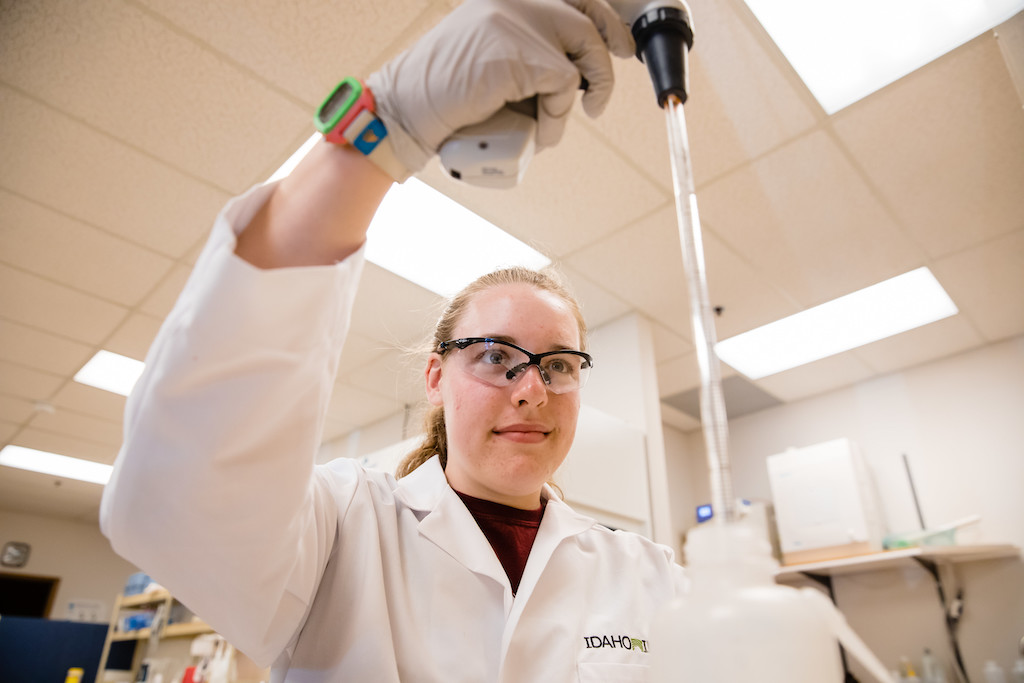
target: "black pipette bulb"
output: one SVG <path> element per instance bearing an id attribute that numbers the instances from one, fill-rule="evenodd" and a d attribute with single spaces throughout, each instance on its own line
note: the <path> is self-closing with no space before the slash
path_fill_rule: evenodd
<path id="1" fill-rule="evenodd" d="M 663 107 L 670 96 L 675 95 L 681 103 L 686 101 L 688 90 L 687 55 L 693 43 L 693 33 L 688 12 L 684 8 L 667 6 L 650 10 L 639 17 L 633 22 L 632 31 L 637 47 L 637 57 L 647 65 L 655 91 L 659 107 Z"/>

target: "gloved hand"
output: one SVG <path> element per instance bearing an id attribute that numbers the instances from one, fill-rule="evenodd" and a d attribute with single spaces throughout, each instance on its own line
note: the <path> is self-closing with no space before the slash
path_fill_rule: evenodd
<path id="1" fill-rule="evenodd" d="M 609 53 L 631 58 L 635 47 L 628 27 L 605 0 L 466 0 L 415 44 L 368 78 L 367 84 L 375 96 L 377 112 L 387 128 L 396 156 L 413 172 L 420 170 L 454 131 L 486 120 L 505 105 L 539 94 L 536 145 L 538 150 L 559 142 L 582 77 L 590 84 L 582 99 L 585 112 L 592 117 L 602 113 L 610 98 L 614 77 Z"/>

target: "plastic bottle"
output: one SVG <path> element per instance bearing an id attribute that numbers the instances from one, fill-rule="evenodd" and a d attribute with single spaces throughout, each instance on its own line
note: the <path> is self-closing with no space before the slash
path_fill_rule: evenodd
<path id="1" fill-rule="evenodd" d="M 984 670 L 985 683 L 1007 683 L 1005 674 L 1003 670 L 995 661 L 990 660 L 985 663 Z"/>
<path id="2" fill-rule="evenodd" d="M 946 683 L 945 673 L 942 666 L 936 657 L 934 656 L 929 648 L 925 648 L 922 656 L 921 665 L 923 683 Z"/>
<path id="3" fill-rule="evenodd" d="M 901 681 L 905 681 L 908 683 L 915 683 L 920 681 L 912 664 L 907 657 L 901 657 L 900 663 L 901 675 Z"/>
<path id="4" fill-rule="evenodd" d="M 741 680 L 762 683 L 841 683 L 843 676 L 838 644 L 840 638 L 850 654 L 859 659 L 880 682 L 891 683 L 893 678 L 847 625 L 833 605 L 818 591 L 777 585 L 774 580 L 775 563 L 769 543 L 743 522 L 718 521 L 691 530 L 686 547 L 687 566 L 691 584 L 688 594 L 672 602 L 655 620 L 651 629 L 651 683 L 676 683 L 683 680 L 704 683 L 734 683 Z"/>
<path id="5" fill-rule="evenodd" d="M 1013 678 L 1014 683 L 1024 683 L 1024 656 L 1020 656 L 1016 661 L 1012 670 Z"/>

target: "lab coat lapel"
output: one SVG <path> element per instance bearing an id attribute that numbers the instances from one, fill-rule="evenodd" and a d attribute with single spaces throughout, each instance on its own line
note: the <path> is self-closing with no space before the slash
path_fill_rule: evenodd
<path id="1" fill-rule="evenodd" d="M 449 486 L 436 455 L 398 483 L 400 494 L 412 508 L 425 512 L 418 527 L 420 534 L 450 555 L 454 559 L 471 571 L 490 577 L 511 591 L 506 574 L 492 548 L 473 517 L 460 498 Z"/>
<path id="2" fill-rule="evenodd" d="M 543 494 L 548 500 L 539 530 L 530 553 L 509 618 L 502 644 L 502 661 L 503 663 L 516 625 L 544 571 L 557 548 L 568 539 L 586 531 L 594 525 L 594 520 L 578 513 L 556 497 L 554 492 L 546 485 Z"/>

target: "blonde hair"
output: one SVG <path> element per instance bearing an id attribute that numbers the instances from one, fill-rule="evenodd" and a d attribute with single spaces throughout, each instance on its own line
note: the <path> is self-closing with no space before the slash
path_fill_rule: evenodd
<path id="1" fill-rule="evenodd" d="M 587 328 L 578 303 L 559 275 L 551 269 L 537 271 L 522 267 L 512 267 L 495 271 L 480 277 L 450 299 L 437 323 L 429 344 L 428 352 L 436 352 L 439 344 L 453 338 L 455 328 L 468 306 L 477 294 L 497 286 L 519 284 L 525 284 L 557 296 L 567 304 L 575 317 L 579 331 L 581 350 L 586 350 Z M 405 456 L 396 469 L 396 477 L 401 478 L 411 473 L 434 455 L 438 455 L 443 469 L 447 464 L 447 439 L 443 406 L 431 406 L 425 416 L 425 438 L 417 448 Z"/>

